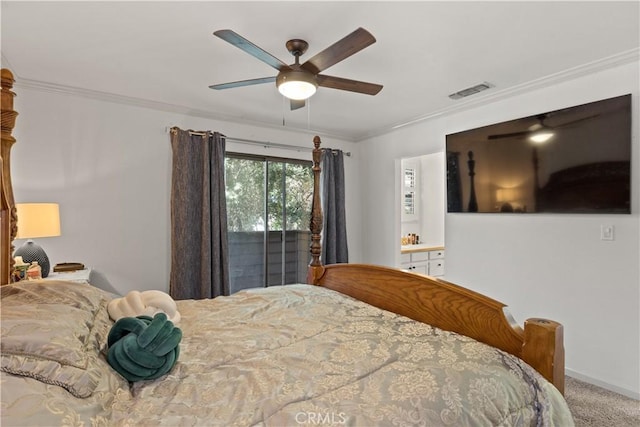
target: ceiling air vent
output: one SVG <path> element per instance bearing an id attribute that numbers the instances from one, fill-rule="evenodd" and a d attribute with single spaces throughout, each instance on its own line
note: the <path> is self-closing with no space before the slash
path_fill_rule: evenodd
<path id="1" fill-rule="evenodd" d="M 464 89 L 449 95 L 449 98 L 456 100 L 469 96 L 488 89 L 494 87 L 492 83 L 484 82 L 483 83 Z"/>

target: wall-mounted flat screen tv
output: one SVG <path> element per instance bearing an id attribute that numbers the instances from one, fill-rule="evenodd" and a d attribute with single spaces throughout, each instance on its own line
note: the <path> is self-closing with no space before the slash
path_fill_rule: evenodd
<path id="1" fill-rule="evenodd" d="M 447 212 L 519 213 L 631 213 L 631 94 L 621 96 L 531 116 L 452 134 L 446 135 L 447 179 Z"/>

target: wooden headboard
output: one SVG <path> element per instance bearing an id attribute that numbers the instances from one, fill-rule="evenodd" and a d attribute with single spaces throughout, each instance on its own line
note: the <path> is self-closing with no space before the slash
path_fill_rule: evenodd
<path id="1" fill-rule="evenodd" d="M 0 236 L 0 249 L 1 253 L 0 266 L 0 285 L 9 283 L 13 266 L 13 248 L 12 243 L 16 235 L 17 227 L 17 219 L 11 179 L 10 158 L 10 150 L 16 141 L 12 133 L 18 113 L 13 108 L 13 102 L 15 94 L 12 90 L 14 79 L 13 74 L 7 69 L 1 69 L 1 136 L 0 159 L 1 172 L 0 179 Z"/>
<path id="2" fill-rule="evenodd" d="M 565 212 L 569 211 L 577 213 L 604 211 L 611 213 L 630 213 L 630 176 L 631 170 L 630 161 L 604 161 L 575 166 L 553 172 L 545 186 L 536 190 L 536 210 L 543 212 Z"/>

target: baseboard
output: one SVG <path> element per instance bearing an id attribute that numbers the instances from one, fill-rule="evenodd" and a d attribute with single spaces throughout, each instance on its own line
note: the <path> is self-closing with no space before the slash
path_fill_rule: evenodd
<path id="1" fill-rule="evenodd" d="M 623 395 L 631 398 L 636 400 L 640 400 L 640 392 L 634 392 L 634 391 L 619 387 L 597 379 L 588 376 L 574 371 L 570 369 L 564 369 L 567 376 L 586 382 Z"/>

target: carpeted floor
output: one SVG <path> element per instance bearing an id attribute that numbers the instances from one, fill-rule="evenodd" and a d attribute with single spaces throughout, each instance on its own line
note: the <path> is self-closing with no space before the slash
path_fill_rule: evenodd
<path id="1" fill-rule="evenodd" d="M 565 378 L 565 397 L 573 415 L 576 427 L 640 427 L 640 401 L 628 397 L 570 377 Z"/>

